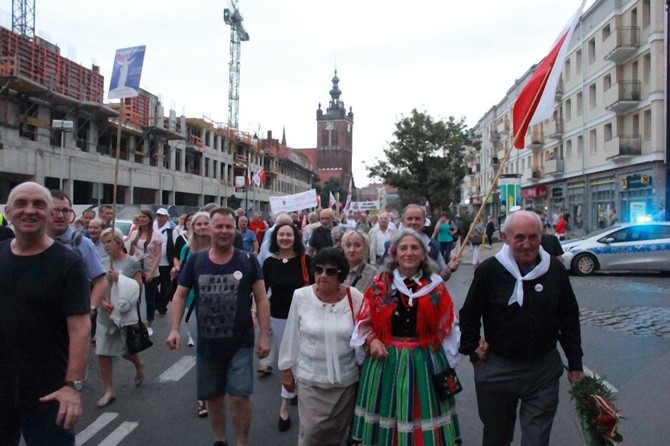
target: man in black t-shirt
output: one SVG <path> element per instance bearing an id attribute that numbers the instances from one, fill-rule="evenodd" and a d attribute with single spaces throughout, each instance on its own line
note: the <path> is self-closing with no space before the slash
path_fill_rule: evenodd
<path id="1" fill-rule="evenodd" d="M 74 445 L 75 437 L 73 428 L 81 416 L 81 391 L 89 354 L 90 340 L 90 318 L 89 283 L 81 257 L 47 236 L 46 232 L 53 205 L 48 190 L 36 183 L 29 182 L 18 185 L 10 192 L 6 212 L 14 227 L 17 238 L 0 242 L 0 312 L 0 445 L 17 445 L 22 433 L 27 445 Z"/>

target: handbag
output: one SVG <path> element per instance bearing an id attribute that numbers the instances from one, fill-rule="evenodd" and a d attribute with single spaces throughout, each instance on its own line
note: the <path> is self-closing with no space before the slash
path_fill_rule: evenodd
<path id="1" fill-rule="evenodd" d="M 482 236 L 481 234 L 477 232 L 473 232 L 470 237 L 470 240 L 473 245 L 481 245 L 483 240 L 482 241 Z"/>
<path id="2" fill-rule="evenodd" d="M 449 366 L 447 369 L 439 373 L 432 375 L 433 384 L 436 395 L 442 402 L 453 396 L 461 392 L 463 388 L 458 378 L 454 369 Z"/>
<path id="3" fill-rule="evenodd" d="M 137 307 L 138 317 L 138 323 L 123 326 L 122 329 L 125 335 L 127 348 L 130 355 L 138 353 L 147 349 L 153 345 L 153 343 L 150 338 L 147 328 L 141 319 L 140 312 L 140 304 L 138 299 Z"/>

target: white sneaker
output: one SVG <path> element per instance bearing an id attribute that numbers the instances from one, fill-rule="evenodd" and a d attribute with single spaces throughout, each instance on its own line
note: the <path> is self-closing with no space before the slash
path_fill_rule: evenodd
<path id="1" fill-rule="evenodd" d="M 154 335 L 153 334 L 153 329 L 151 327 L 147 327 L 149 337 L 150 336 Z"/>
<path id="2" fill-rule="evenodd" d="M 189 336 L 188 341 L 188 345 L 189 347 L 193 347 L 195 345 L 194 341 L 190 335 Z"/>

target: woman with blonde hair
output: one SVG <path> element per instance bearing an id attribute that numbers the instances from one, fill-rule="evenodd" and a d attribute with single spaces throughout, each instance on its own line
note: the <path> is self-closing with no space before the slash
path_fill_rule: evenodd
<path id="1" fill-rule="evenodd" d="M 99 306 L 101 311 L 97 311 L 95 352 L 98 356 L 100 371 L 105 391 L 103 395 L 96 404 L 100 409 L 112 403 L 116 398 L 113 392 L 112 377 L 113 364 L 112 359 L 120 356 L 134 364 L 136 370 L 135 381 L 136 386 L 142 385 L 144 377 L 144 364 L 137 354 L 130 355 L 127 348 L 125 336 L 121 326 L 124 319 L 136 316 L 138 312 L 138 306 L 127 301 L 111 302 L 111 284 L 118 281 L 120 274 L 135 280 L 139 289 L 140 295 L 143 286 L 139 261 L 123 252 L 124 242 L 124 237 L 119 229 L 107 228 L 101 234 L 100 240 L 108 256 L 102 261 L 108 270 L 105 278 L 111 283 Z"/>
<path id="2" fill-rule="evenodd" d="M 370 284 L 377 271 L 377 268 L 368 263 L 367 259 L 369 248 L 369 237 L 363 232 L 356 230 L 354 231 L 348 231 L 343 235 L 341 247 L 344 251 L 349 267 L 349 273 L 344 281 L 344 285 L 352 286 L 362 292 L 364 292 Z"/>

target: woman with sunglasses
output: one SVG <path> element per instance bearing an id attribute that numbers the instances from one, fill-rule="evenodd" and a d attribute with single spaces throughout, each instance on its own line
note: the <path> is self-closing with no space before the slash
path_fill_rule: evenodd
<path id="1" fill-rule="evenodd" d="M 279 367 L 282 372 L 282 383 L 288 391 L 293 391 L 298 386 L 300 390 L 298 409 L 300 421 L 299 445 L 339 445 L 352 422 L 359 373 L 354 351 L 349 344 L 355 318 L 360 306 L 362 295 L 357 289 L 342 285 L 349 271 L 348 264 L 341 249 L 331 247 L 319 250 L 313 257 L 315 284 L 295 291 L 288 316 L 279 354 Z"/>
<path id="2" fill-rule="evenodd" d="M 369 240 L 367 234 L 358 230 L 354 231 L 347 231 L 342 238 L 342 245 L 349 267 L 349 274 L 345 280 L 344 284 L 355 288 L 362 292 L 367 289 L 378 269 L 367 262 L 367 257 L 369 249 Z"/>
<path id="3" fill-rule="evenodd" d="M 458 422 L 454 409 L 455 400 L 452 394 L 441 401 L 437 396 L 432 377 L 455 367 L 458 356 L 458 331 L 455 327 L 455 315 L 452 299 L 440 276 L 435 273 L 436 265 L 427 257 L 428 247 L 422 242 L 421 235 L 410 229 L 404 229 L 394 237 L 390 250 L 391 258 L 365 293 L 361 310 L 358 314 L 356 330 L 352 337 L 351 346 L 364 346 L 368 353 L 362 366 L 352 437 L 355 442 L 380 445 L 415 444 L 414 439 L 421 439 L 424 445 L 454 445 L 461 441 Z"/>
<path id="4" fill-rule="evenodd" d="M 144 378 L 144 364 L 138 354 L 129 355 L 124 334 L 119 326 L 114 323 L 111 316 L 115 308 L 114 304 L 111 300 L 111 283 L 118 281 L 119 273 L 135 280 L 139 286 L 140 292 L 143 286 L 139 261 L 123 252 L 124 242 L 124 237 L 119 229 L 108 228 L 101 232 L 100 239 L 104 249 L 108 256 L 102 262 L 108 269 L 106 277 L 110 284 L 105 296 L 101 301 L 97 315 L 97 320 L 95 352 L 98 357 L 100 371 L 105 391 L 102 397 L 97 401 L 96 406 L 100 408 L 105 407 L 114 402 L 116 398 L 113 392 L 113 358 L 121 356 L 134 364 L 136 370 L 135 379 L 135 385 L 140 387 Z M 137 316 L 137 306 L 131 305 L 127 308 L 117 308 L 123 322 L 124 315 Z M 121 301 L 117 304 L 121 307 Z"/>
<path id="5" fill-rule="evenodd" d="M 279 223 L 271 233 L 270 251 L 272 255 L 266 259 L 262 266 L 266 289 L 270 298 L 272 348 L 269 355 L 259 361 L 258 371 L 262 377 L 272 373 L 275 354 L 281 343 L 295 290 L 314 283 L 311 257 L 305 254 L 305 249 L 299 232 L 293 223 Z M 296 396 L 294 392 L 290 392 L 282 385 L 281 392 L 282 400 L 278 424 L 279 431 L 287 431 L 291 424 L 289 412 L 289 404 Z"/>
<path id="6" fill-rule="evenodd" d="M 162 240 L 161 234 L 157 231 L 154 231 L 154 215 L 152 211 L 148 210 L 141 210 L 137 217 L 137 222 L 138 230 L 130 234 L 130 247 L 129 254 L 140 262 L 142 270 L 142 279 L 144 283 L 144 294 L 146 309 L 146 324 L 150 335 L 154 334 L 151 326 L 153 322 L 156 306 L 156 296 L 158 291 L 159 275 L 158 265 L 160 261 Z"/>

